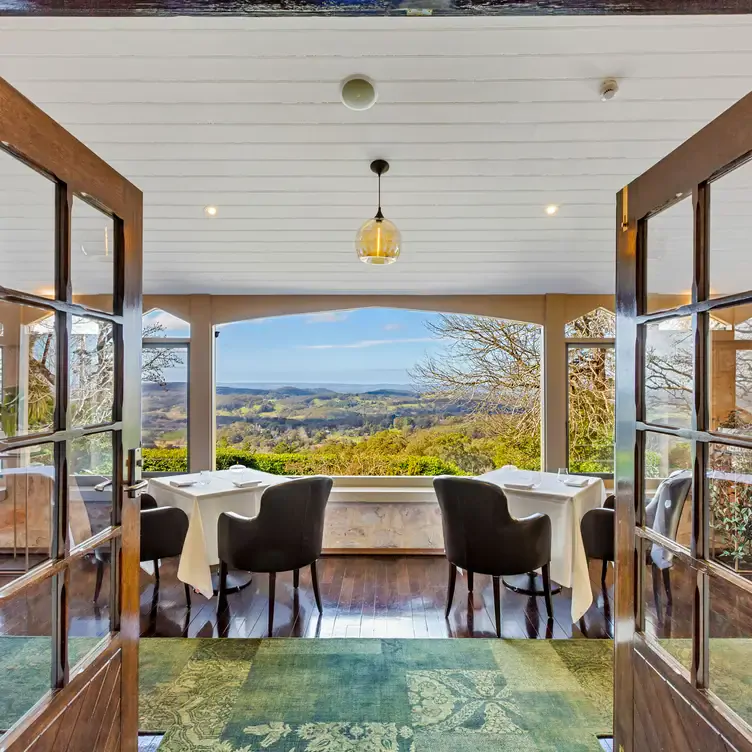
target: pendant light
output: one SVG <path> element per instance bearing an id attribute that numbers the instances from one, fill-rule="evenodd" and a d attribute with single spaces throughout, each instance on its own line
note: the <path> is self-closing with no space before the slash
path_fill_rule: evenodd
<path id="1" fill-rule="evenodd" d="M 400 253 L 401 235 L 396 225 L 384 217 L 381 207 L 381 176 L 389 170 L 389 164 L 384 160 L 376 160 L 371 163 L 370 168 L 378 177 L 378 209 L 374 218 L 367 221 L 360 228 L 356 236 L 356 249 L 359 259 L 367 264 L 378 265 L 390 264 L 396 261 Z"/>

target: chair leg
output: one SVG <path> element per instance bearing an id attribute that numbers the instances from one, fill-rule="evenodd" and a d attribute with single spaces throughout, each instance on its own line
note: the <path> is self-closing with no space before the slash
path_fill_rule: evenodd
<path id="1" fill-rule="evenodd" d="M 217 611 L 220 612 L 226 608 L 227 604 L 227 581 L 228 567 L 226 562 L 222 561 L 220 563 L 219 590 Z"/>
<path id="2" fill-rule="evenodd" d="M 670 568 L 662 569 L 662 575 L 664 587 L 666 592 L 667 602 L 668 605 L 672 605 L 673 601 L 670 576 Z"/>
<path id="3" fill-rule="evenodd" d="M 159 562 L 157 559 L 153 560 L 154 572 L 155 580 L 157 584 L 160 582 L 159 563 Z"/>
<path id="4" fill-rule="evenodd" d="M 493 586 L 494 608 L 495 615 L 496 629 L 497 637 L 501 638 L 501 610 L 500 587 L 500 576 L 492 576 Z"/>
<path id="5" fill-rule="evenodd" d="M 605 583 L 607 578 L 608 566 L 608 560 L 604 560 L 602 566 L 602 576 L 601 580 L 604 585 Z"/>
<path id="6" fill-rule="evenodd" d="M 269 636 L 271 636 L 273 631 L 273 624 L 275 600 L 276 573 L 272 572 L 269 575 L 269 607 L 268 626 Z"/>
<path id="7" fill-rule="evenodd" d="M 293 585 L 296 590 L 299 586 L 300 574 L 300 570 L 296 568 L 293 572 Z"/>
<path id="8" fill-rule="evenodd" d="M 188 609 L 190 610 L 191 608 L 191 601 L 190 586 L 186 583 L 184 583 L 184 587 L 186 603 Z"/>
<path id="9" fill-rule="evenodd" d="M 97 560 L 96 565 L 97 565 L 96 574 L 95 588 L 93 600 L 94 603 L 97 603 L 100 595 L 104 572 L 104 562 L 100 560 Z"/>
<path id="10" fill-rule="evenodd" d="M 310 564 L 313 590 L 316 603 L 319 613 L 323 613 L 322 603 L 321 600 L 319 586 L 317 571 L 317 562 L 315 561 Z"/>
<path id="11" fill-rule="evenodd" d="M 468 591 L 469 593 L 473 593 L 474 587 L 474 573 L 470 571 L 467 571 L 467 575 Z"/>
<path id="12" fill-rule="evenodd" d="M 455 565 L 450 562 L 449 565 L 449 576 L 446 607 L 445 612 L 445 618 L 448 618 L 451 608 L 453 600 L 455 588 L 457 571 Z"/>
<path id="13" fill-rule="evenodd" d="M 542 568 L 542 575 L 547 613 L 549 619 L 553 618 L 553 611 L 551 590 L 550 571 L 550 564 L 545 564 Z"/>

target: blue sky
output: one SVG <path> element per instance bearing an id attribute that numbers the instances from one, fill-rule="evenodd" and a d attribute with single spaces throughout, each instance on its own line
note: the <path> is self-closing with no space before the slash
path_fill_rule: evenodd
<path id="1" fill-rule="evenodd" d="M 425 324 L 438 319 L 438 314 L 377 308 L 275 317 L 220 326 L 217 347 L 217 384 L 251 382 L 328 384 L 409 384 L 408 369 L 428 354 L 437 354 L 445 346 L 432 338 Z M 152 312 L 145 320 L 158 320 L 164 325 L 169 336 L 184 336 L 179 320 L 162 313 Z M 167 374 L 168 380 L 178 379 L 178 374 Z"/>

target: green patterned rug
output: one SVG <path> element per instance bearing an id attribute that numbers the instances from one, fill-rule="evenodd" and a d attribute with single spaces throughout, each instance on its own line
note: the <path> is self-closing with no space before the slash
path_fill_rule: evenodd
<path id="1" fill-rule="evenodd" d="M 481 640 L 275 639 L 269 640 L 152 638 L 141 641 L 140 730 L 166 733 L 159 752 L 504 752 L 585 752 L 601 750 L 596 736 L 611 734 L 612 698 L 612 642 L 604 640 Z"/>

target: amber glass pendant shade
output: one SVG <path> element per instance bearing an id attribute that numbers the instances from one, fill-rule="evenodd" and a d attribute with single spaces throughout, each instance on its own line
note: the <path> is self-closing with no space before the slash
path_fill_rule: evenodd
<path id="1" fill-rule="evenodd" d="M 381 208 L 381 196 L 380 185 L 381 175 L 389 169 L 388 163 L 383 160 L 376 160 L 371 165 L 371 170 L 379 176 L 379 206 L 375 217 L 365 222 L 360 228 L 356 236 L 356 251 L 359 259 L 366 264 L 377 265 L 387 265 L 395 262 L 400 255 L 401 243 L 401 233 L 394 223 L 384 217 Z"/>

